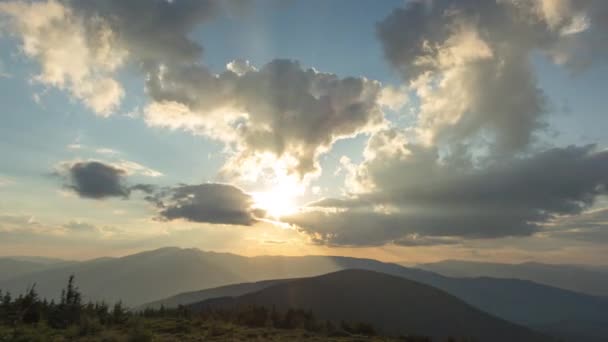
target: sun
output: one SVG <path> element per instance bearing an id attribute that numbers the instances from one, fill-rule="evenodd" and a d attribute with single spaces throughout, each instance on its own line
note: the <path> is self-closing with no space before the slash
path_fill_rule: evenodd
<path id="1" fill-rule="evenodd" d="M 278 177 L 268 189 L 261 191 L 251 193 L 252 198 L 256 207 L 265 210 L 268 216 L 276 219 L 296 212 L 298 209 L 297 198 L 303 193 L 302 185 L 290 177 Z"/>
<path id="2" fill-rule="evenodd" d="M 264 210 L 271 218 L 279 218 L 290 214 L 297 210 L 294 199 L 290 194 L 283 192 L 279 189 L 270 189 L 272 190 L 261 192 L 256 192 L 252 194 L 253 199 L 256 207 Z"/>

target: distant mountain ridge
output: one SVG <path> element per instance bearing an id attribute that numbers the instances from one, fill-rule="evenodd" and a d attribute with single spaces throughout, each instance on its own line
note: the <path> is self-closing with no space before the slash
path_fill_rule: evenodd
<path id="1" fill-rule="evenodd" d="M 13 278 L 36 272 L 62 267 L 72 264 L 72 262 L 56 259 L 50 259 L 38 257 L 0 257 L 0 282 Z"/>
<path id="2" fill-rule="evenodd" d="M 290 308 L 311 310 L 316 317 L 324 320 L 362 322 L 371 323 L 382 332 L 394 335 L 417 335 L 430 336 L 439 341 L 443 341 L 450 336 L 472 338 L 481 341 L 506 342 L 537 342 L 554 340 L 531 330 L 491 316 L 438 289 L 416 282 L 402 278 L 368 270 L 344 270 L 319 276 L 276 283 L 258 291 L 233 298 L 223 298 L 209 300 L 190 305 L 196 311 L 223 309 L 253 305 L 276 309 L 283 312 Z"/>
<path id="3" fill-rule="evenodd" d="M 517 264 L 493 263 L 477 262 L 457 260 L 445 260 L 439 262 L 422 264 L 416 265 L 416 267 L 434 272 L 450 277 L 480 277 L 511 278 L 528 280 L 547 285 L 598 296 L 608 297 L 608 273 L 600 271 L 600 266 L 596 269 L 573 265 L 557 265 L 532 262 Z"/>
<path id="4" fill-rule="evenodd" d="M 303 256 L 299 257 L 271 256 L 247 257 L 226 253 L 203 252 L 197 249 L 185 249 L 170 247 L 117 258 L 109 258 L 83 262 L 55 269 L 36 272 L 0 282 L 0 289 L 21 293 L 34 282 L 42 296 L 57 299 L 70 274 L 76 274 L 77 283 L 87 300 L 123 301 L 133 307 L 185 292 L 198 291 L 227 285 L 276 279 L 286 279 L 316 276 L 345 269 L 363 269 L 386 273 L 429 285 L 446 292 L 485 312 L 518 324 L 535 327 L 571 326 L 569 332 L 590 334 L 608 337 L 608 333 L 601 327 L 608 327 L 608 300 L 539 284 L 525 280 L 484 278 L 451 278 L 421 269 L 407 268 L 394 264 L 368 259 L 328 256 Z M 593 326 L 598 328 L 590 333 L 587 322 L 595 322 Z"/>

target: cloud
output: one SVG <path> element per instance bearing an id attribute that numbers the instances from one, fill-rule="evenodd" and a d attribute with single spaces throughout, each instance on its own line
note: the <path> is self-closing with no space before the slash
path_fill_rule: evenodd
<path id="1" fill-rule="evenodd" d="M 567 215 L 555 218 L 544 227 L 543 234 L 555 238 L 562 238 L 570 240 L 577 240 L 602 244 L 608 241 L 608 215 L 608 208 L 601 208 L 586 211 L 578 215 Z"/>
<path id="2" fill-rule="evenodd" d="M 155 102 L 149 106 L 146 112 L 147 122 L 152 125 L 187 129 L 196 133 L 207 135 L 224 142 L 233 148 L 235 153 L 225 169 L 238 175 L 244 163 L 262 160 L 264 155 L 273 155 L 273 159 L 287 161 L 289 172 L 302 176 L 319 171 L 317 157 L 329 149 L 336 140 L 375 130 L 384 124 L 384 117 L 378 102 L 382 88 L 380 83 L 362 78 L 339 78 L 335 75 L 304 68 L 298 62 L 289 60 L 274 60 L 257 70 L 252 68 L 236 73 L 230 70 L 216 76 L 201 67 L 175 68 L 161 68 L 148 82 L 148 91 Z M 228 69 L 244 68 L 242 61 L 228 64 Z"/>
<path id="3" fill-rule="evenodd" d="M 82 198 L 101 199 L 109 197 L 121 197 L 125 198 L 129 196 L 129 188 L 125 184 L 126 170 L 94 161 L 92 162 L 76 162 L 69 167 L 69 175 L 70 183 L 68 187 L 77 193 Z"/>
<path id="4" fill-rule="evenodd" d="M 128 199 L 133 191 L 138 191 L 146 195 L 143 199 L 155 205 L 158 216 L 161 220 L 174 220 L 181 219 L 194 222 L 236 225 L 253 225 L 260 219 L 265 217 L 265 212 L 256 207 L 251 196 L 236 186 L 216 183 L 210 183 L 195 185 L 179 185 L 172 187 L 161 187 L 150 184 L 131 184 L 126 180 L 131 171 L 123 167 L 124 163 L 114 164 L 97 161 L 62 162 L 58 167 L 57 174 L 65 178 L 66 182 L 65 186 L 75 192 L 79 197 L 99 200 L 109 198 L 119 198 Z M 90 230 L 88 225 L 77 222 L 69 222 L 64 228 L 77 231 Z"/>
<path id="5" fill-rule="evenodd" d="M 85 222 L 75 221 L 71 221 L 61 226 L 64 228 L 73 233 L 99 233 L 100 229 L 94 225 Z"/>
<path id="6" fill-rule="evenodd" d="M 97 148 L 95 151 L 96 153 L 106 155 L 115 155 L 121 153 L 117 151 L 109 148 Z"/>
<path id="7" fill-rule="evenodd" d="M 103 21 L 83 18 L 76 15 L 73 10 L 62 2 L 50 0 L 41 2 L 11 1 L 0 3 L 0 16 L 8 17 L 10 24 L 10 31 L 21 39 L 23 52 L 26 56 L 36 60 L 40 66 L 40 72 L 34 79 L 43 84 L 64 89 L 91 109 L 100 115 L 107 116 L 117 107 L 124 95 L 123 87 L 114 79 L 113 74 L 124 62 L 127 52 L 116 45 L 117 36 Z"/>
<path id="8" fill-rule="evenodd" d="M 159 177 L 164 175 L 161 172 L 132 161 L 128 160 L 121 159 L 113 162 L 112 164 L 117 167 L 123 169 L 128 175 L 137 174 L 144 176 L 151 177 Z"/>
<path id="9" fill-rule="evenodd" d="M 394 11 L 376 27 L 387 59 L 402 76 L 406 86 L 416 95 L 412 102 L 419 103 L 414 125 L 405 129 L 391 128 L 373 132 L 363 153 L 364 160 L 358 166 L 346 158 L 341 160 L 341 170 L 346 171 L 345 197 L 327 198 L 311 203 L 300 212 L 281 219 L 298 227 L 317 243 L 356 246 L 392 243 L 409 246 L 457 243 L 461 239 L 495 238 L 544 234 L 547 226 L 558 217 L 578 215 L 592 207 L 598 196 L 606 194 L 608 186 L 608 152 L 593 146 L 574 146 L 541 150 L 533 147 L 536 138 L 546 126 L 547 101 L 536 80 L 531 60 L 535 54 L 544 54 L 551 61 L 572 70 L 596 62 L 605 63 L 608 46 L 597 38 L 608 34 L 605 18 L 608 8 L 605 1 L 540 0 L 532 1 L 439 0 L 435 1 L 412 1 Z M 394 94 L 385 88 L 381 102 L 390 105 Z"/>
<path id="10" fill-rule="evenodd" d="M 98 114 L 104 116 L 110 115 L 118 108 L 124 95 L 124 89 L 117 79 L 118 70 L 129 63 L 137 66 L 144 72 L 161 64 L 175 63 L 176 65 L 197 62 L 203 50 L 198 44 L 190 39 L 189 35 L 196 26 L 214 17 L 221 9 L 234 10 L 239 8 L 229 1 L 209 0 L 166 1 L 162 0 L 147 1 L 143 0 L 123 1 L 116 0 L 102 1 L 74 1 L 70 0 L 24 1 L 5 1 L 0 4 L 0 13 L 9 19 L 11 33 L 20 38 L 24 54 L 40 63 L 41 70 L 35 79 L 44 84 L 66 90 Z"/>
<path id="11" fill-rule="evenodd" d="M 596 198 L 608 192 L 608 150 L 598 150 L 593 146 L 556 148 L 530 155 L 491 161 L 477 166 L 465 157 L 444 159 L 436 148 L 404 143 L 403 137 L 394 131 L 384 131 L 370 138 L 366 151 L 367 159 L 354 170 L 350 177 L 360 190 L 349 197 L 322 200 L 312 203 L 300 213 L 282 219 L 298 226 L 321 243 L 355 245 L 382 244 L 400 240 L 409 234 L 418 234 L 421 238 L 438 237 L 493 238 L 508 236 L 526 236 L 542 231 L 545 224 L 560 215 L 577 215 L 593 205 Z"/>
<path id="12" fill-rule="evenodd" d="M 403 100 L 394 92 L 384 91 L 379 83 L 362 77 L 340 78 L 333 74 L 320 72 L 289 60 L 275 60 L 257 69 L 246 60 L 240 59 L 228 63 L 225 72 L 216 75 L 202 63 L 203 47 L 191 37 L 196 27 L 224 13 L 241 13 L 248 8 L 245 1 L 200 0 L 172 1 L 117 0 L 67 1 L 49 0 L 40 2 L 10 1 L 1 5 L 0 10 L 12 20 L 14 34 L 21 38 L 24 52 L 40 64 L 42 70 L 38 78 L 43 83 L 67 90 L 101 115 L 108 115 L 115 110 L 125 92 L 115 78 L 119 68 L 128 65 L 136 66 L 145 78 L 145 89 L 152 101 L 142 110 L 149 125 L 183 129 L 221 141 L 232 154 L 221 175 L 229 180 L 252 175 L 241 175 L 245 164 L 266 162 L 261 168 L 280 162 L 285 164 L 288 172 L 300 178 L 319 172 L 318 156 L 330 149 L 336 140 L 370 132 L 384 123 L 381 104 L 397 107 Z"/>
<path id="13" fill-rule="evenodd" d="M 402 238 L 394 241 L 395 244 L 400 246 L 413 247 L 433 246 L 440 245 L 455 245 L 460 243 L 461 240 L 447 237 L 423 237 L 416 234 L 409 234 Z"/>
<path id="14" fill-rule="evenodd" d="M 56 236 L 62 233 L 63 228 L 52 225 L 39 222 L 34 216 L 30 215 L 3 213 L 0 216 L 0 241 L 3 243 L 18 243 L 30 241 L 34 237 Z"/>
<path id="15" fill-rule="evenodd" d="M 127 183 L 126 178 L 132 171 L 132 169 L 122 167 L 122 164 L 115 165 L 98 161 L 76 161 L 74 162 L 64 162 L 59 164 L 57 173 L 65 178 L 67 182 L 66 187 L 74 191 L 79 197 L 93 199 L 103 199 L 113 197 L 129 198 L 130 192 L 136 190 L 148 193 L 152 191 L 152 185 L 140 184 L 131 186 Z"/>
<path id="16" fill-rule="evenodd" d="M 196 185 L 182 185 L 167 189 L 162 192 L 147 198 L 159 207 L 159 215 L 161 219 L 168 220 L 182 219 L 194 222 L 250 226 L 257 222 L 259 218 L 263 218 L 264 212 L 255 208 L 251 196 L 235 186 L 216 183 L 207 183 Z"/>
<path id="17" fill-rule="evenodd" d="M 605 18 L 608 8 L 605 1 L 581 1 L 559 0 L 525 1 L 440 0 L 436 1 L 410 1 L 402 8 L 396 9 L 376 27 L 387 59 L 404 77 L 421 102 L 415 129 L 420 141 L 430 145 L 483 141 L 485 149 L 490 144 L 493 153 L 510 154 L 526 149 L 534 140 L 535 133 L 545 125 L 546 99 L 542 90 L 538 87 L 531 62 L 533 53 L 539 52 L 564 65 L 580 64 L 590 60 L 604 61 L 608 47 L 597 38 L 608 33 Z"/>

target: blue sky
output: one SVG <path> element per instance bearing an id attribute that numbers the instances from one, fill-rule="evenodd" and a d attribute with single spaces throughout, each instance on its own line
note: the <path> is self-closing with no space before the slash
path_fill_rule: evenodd
<path id="1" fill-rule="evenodd" d="M 188 107 L 190 119 L 204 117 L 207 103 L 192 105 L 167 92 L 162 99 L 151 96 L 149 80 L 154 71 L 143 66 L 145 57 L 170 71 L 175 61 L 166 59 L 153 49 L 155 36 L 129 30 L 107 19 L 108 28 L 119 38 L 113 47 L 129 52 L 118 70 L 103 71 L 125 90 L 119 104 L 111 113 L 97 113 L 67 85 L 35 80 L 51 51 L 71 53 L 67 46 L 45 47 L 47 55 L 23 48 L 26 39 L 39 39 L 44 33 L 26 30 L 34 8 L 21 1 L 8 1 L 0 9 L 3 31 L 0 41 L 0 94 L 2 117 L 0 132 L 0 212 L 0 232 L 22 236 L 4 245 L 8 254 L 30 254 L 46 246 L 39 235 L 49 234 L 54 246 L 47 254 L 54 255 L 77 240 L 83 247 L 61 256 L 82 258 L 176 244 L 192 247 L 247 253 L 322 253 L 366 255 L 393 260 L 435 258 L 439 249 L 445 256 L 467 258 L 493 248 L 492 257 L 503 260 L 555 259 L 608 264 L 607 260 L 591 255 L 605 249 L 605 243 L 588 243 L 586 234 L 605 234 L 595 223 L 592 233 L 585 231 L 584 216 L 603 210 L 605 179 L 598 175 L 575 196 L 553 197 L 555 191 L 546 190 L 546 204 L 533 203 L 534 214 L 518 213 L 512 227 L 460 229 L 440 221 L 419 229 L 406 213 L 439 210 L 452 213 L 455 209 L 438 203 L 405 203 L 386 197 L 393 187 L 411 199 L 413 184 L 440 184 L 451 184 L 460 167 L 441 158 L 446 155 L 462 161 L 481 151 L 475 162 L 478 167 L 463 171 L 462 177 L 489 173 L 528 161 L 533 166 L 548 150 L 596 144 L 594 152 L 583 152 L 591 165 L 606 166 L 602 154 L 608 144 L 605 87 L 608 72 L 605 47 L 593 39 L 600 34 L 593 16 L 595 2 L 582 12 L 566 6 L 559 12 L 529 10 L 543 23 L 548 35 L 533 41 L 499 34 L 500 27 L 485 27 L 485 22 L 502 4 L 474 9 L 482 20 L 472 21 L 464 9 L 461 28 L 444 16 L 436 17 L 445 1 L 411 19 L 416 7 L 403 1 L 252 1 L 248 6 L 220 10 L 184 31 L 177 23 L 158 21 L 166 27 L 203 50 L 194 61 L 184 59 L 194 70 L 221 75 L 232 60 L 247 60 L 253 68 L 246 75 L 259 78 L 260 88 L 267 78 L 259 71 L 281 58 L 300 62 L 296 73 L 314 67 L 314 83 L 326 73 L 341 81 L 338 91 L 353 91 L 346 82 L 352 77 L 361 84 L 360 100 L 368 91 L 374 94 L 373 104 L 361 100 L 366 121 L 353 128 L 347 122 L 323 121 L 323 125 L 337 124 L 328 137 L 311 137 L 311 151 L 289 133 L 314 135 L 305 127 L 310 119 L 300 118 L 292 128 L 270 127 L 273 135 L 279 128 L 285 154 L 270 154 L 271 162 L 258 160 L 271 142 L 255 142 L 256 136 L 238 139 L 243 119 L 249 129 L 265 129 L 279 121 L 262 122 L 267 114 L 252 109 L 264 101 L 248 90 L 235 109 L 245 116 L 230 122 L 238 138 L 227 138 L 232 131 L 211 132 L 165 116 L 162 124 L 149 121 L 149 105 L 171 102 Z M 217 222 L 219 216 L 200 218 L 215 204 L 190 203 L 197 219 L 183 212 L 179 186 L 203 184 L 195 195 L 216 203 L 224 198 L 203 185 L 220 183 L 234 186 L 243 202 L 225 204 L 254 206 L 243 213 L 256 224 L 240 221 Z M 87 197 L 77 180 L 75 165 L 95 161 L 111 167 L 128 195 L 106 192 Z M 479 85 L 464 78 L 484 72 L 483 63 L 498 67 L 512 56 L 508 51 L 522 51 L 526 58 L 512 60 L 528 68 L 531 76 L 515 81 L 497 72 Z M 530 127 L 508 116 L 519 117 L 517 103 L 503 100 L 529 96 L 517 92 L 529 85 L 542 93 L 528 101 L 546 102 L 529 113 Z M 306 203 L 326 198 L 360 203 L 351 208 L 330 208 L 346 216 L 320 219 Z M 567 67 L 582 57 L 561 49 L 572 41 L 593 46 L 594 62 L 580 68 Z M 78 23 L 98 8 L 78 8 L 68 1 L 37 1 L 44 6 L 59 6 Z M 305 158 L 310 152 L 317 171 L 278 171 L 272 167 Z M 500 134 L 520 134 L 532 139 L 498 156 Z M 257 169 L 271 168 L 266 179 L 225 178 L 227 167 L 245 177 Z M 478 47 L 462 55 L 462 66 L 440 59 L 443 50 L 455 61 L 470 43 Z M 581 17 L 591 24 L 571 35 L 561 34 Z M 427 21 L 449 29 L 446 37 L 439 37 L 422 24 Z M 393 108 L 381 97 L 388 93 L 410 99 Z M 351 219 L 361 215 L 377 230 L 359 229 Z M 69 223 L 88 224 L 96 234 L 75 233 Z M 125 186 L 150 183 L 156 190 L 145 193 Z M 494 116 L 489 89 L 501 89 Z M 440 82 L 461 74 L 462 89 Z M 435 167 L 415 164 L 431 157 L 436 150 Z M 535 246 L 552 245 L 552 253 L 535 253 Z M 386 52 L 412 44 L 395 59 Z M 577 210 L 564 210 L 565 205 L 549 205 L 555 202 L 580 205 Z M 375 112 L 381 111 L 382 127 L 373 127 Z M 567 54 L 568 62 L 554 63 L 557 53 Z M 151 39 L 143 48 L 128 39 Z M 433 66 L 417 64 L 422 58 L 434 59 Z M 556 184 L 572 184 L 573 179 L 557 179 Z M 455 152 L 462 143 L 467 152 L 461 155 Z M 270 214 L 278 212 L 290 217 L 284 220 Z M 92 37 L 86 48 L 96 52 Z M 503 203 L 502 212 L 517 210 Z M 277 112 L 283 121 L 292 113 Z M 419 75 L 402 71 L 421 68 Z M 356 138 L 337 139 L 343 132 Z M 379 37 L 379 22 L 387 34 Z M 218 115 L 204 125 L 223 120 Z M 172 130 L 165 126 L 172 121 L 178 125 Z M 180 1 L 167 5 L 179 10 Z M 436 50 L 421 48 L 424 41 Z M 329 94 L 338 103 L 342 95 Z M 397 18 L 390 27 L 388 17 Z M 556 174 L 573 174 L 569 169 Z M 555 2 L 547 0 L 545 10 Z M 447 106 L 437 105 L 447 98 Z M 280 151 L 275 145 L 267 151 Z M 248 210 L 262 209 L 266 214 Z M 271 240 L 281 244 L 263 244 Z"/>

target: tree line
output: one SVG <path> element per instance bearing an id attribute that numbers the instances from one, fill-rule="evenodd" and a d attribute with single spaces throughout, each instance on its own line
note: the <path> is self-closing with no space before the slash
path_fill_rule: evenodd
<path id="1" fill-rule="evenodd" d="M 35 283 L 25 293 L 13 298 L 9 292 L 0 292 L 0 323 L 6 326 L 33 325 L 43 322 L 55 329 L 65 329 L 73 325 L 78 325 L 90 320 L 95 320 L 103 325 L 120 324 L 125 322 L 130 314 L 120 300 L 111 307 L 106 302 L 91 302 L 83 303 L 82 296 L 75 284 L 74 276 L 70 276 L 66 287 L 62 290 L 59 302 L 53 300 L 41 299 L 37 293 Z"/>

